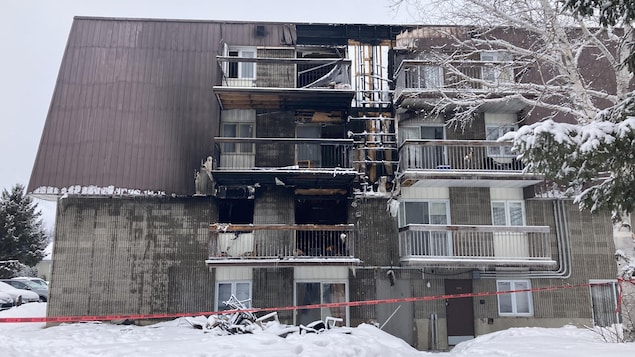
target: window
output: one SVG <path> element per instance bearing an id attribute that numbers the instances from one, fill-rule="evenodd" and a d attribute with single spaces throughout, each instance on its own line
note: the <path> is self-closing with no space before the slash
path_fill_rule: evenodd
<path id="1" fill-rule="evenodd" d="M 486 125 L 486 139 L 492 141 L 496 141 L 507 133 L 518 130 L 516 125 Z M 500 156 L 505 157 L 516 157 L 511 151 L 511 146 L 498 146 L 496 147 L 488 147 L 488 156 L 492 156 L 496 157 Z"/>
<path id="2" fill-rule="evenodd" d="M 240 301 L 248 308 L 251 308 L 251 281 L 235 281 L 233 282 L 218 282 L 216 288 L 216 292 L 215 311 L 223 311 L 228 310 L 231 308 L 222 303 L 229 300 L 232 295 L 236 297 Z"/>
<path id="3" fill-rule="evenodd" d="M 222 126 L 222 135 L 225 137 L 246 138 L 250 138 L 254 135 L 253 131 L 254 125 L 253 123 L 223 123 Z M 254 145 L 250 143 L 223 143 L 223 153 L 254 153 Z"/>
<path id="4" fill-rule="evenodd" d="M 295 299 L 297 306 L 316 304 L 346 302 L 348 299 L 347 283 L 343 282 L 296 282 Z M 341 307 L 336 307 L 317 309 L 301 309 L 297 310 L 296 324 L 306 325 L 317 320 L 323 320 L 329 316 L 343 319 L 342 323 L 336 324 L 339 326 L 348 325 L 348 307 L 343 306 Z"/>
<path id="5" fill-rule="evenodd" d="M 400 254 L 403 256 L 418 255 L 429 256 L 452 256 L 451 236 L 449 232 L 443 230 L 439 231 L 413 231 L 404 232 L 405 237 L 400 240 Z M 416 201 L 410 202 L 406 201 L 400 203 L 399 226 L 403 227 L 409 224 L 449 224 L 449 202 L 445 201 Z"/>
<path id="6" fill-rule="evenodd" d="M 525 291 L 498 295 L 498 310 L 500 316 L 533 316 L 533 308 L 532 295 L 530 291 Z M 497 280 L 497 292 L 520 290 L 526 290 L 531 289 L 531 284 L 529 280 Z"/>
<path id="7" fill-rule="evenodd" d="M 434 89 L 441 88 L 443 84 L 442 70 L 440 66 L 428 65 L 418 65 L 409 68 L 406 77 L 406 88 Z"/>
<path id="8" fill-rule="evenodd" d="M 406 226 L 408 224 L 448 224 L 449 220 L 449 202 L 445 201 L 406 201 L 400 203 L 400 213 L 399 217 L 400 227 Z"/>
<path id="9" fill-rule="evenodd" d="M 256 71 L 255 70 L 255 62 L 228 62 L 227 76 L 230 78 L 251 79 L 255 78 Z M 231 57 L 252 58 L 256 58 L 256 53 L 255 49 L 251 48 L 229 48 L 227 55 Z"/>
<path id="10" fill-rule="evenodd" d="M 481 73 L 482 75 L 482 79 L 488 81 L 493 82 L 498 84 L 503 83 L 508 83 L 512 82 L 513 76 L 513 69 L 511 66 L 511 58 L 509 54 L 502 52 L 481 52 L 481 61 L 488 62 L 499 62 L 488 65 L 483 65 Z"/>
<path id="11" fill-rule="evenodd" d="M 592 306 L 593 320 L 595 326 L 608 327 L 621 322 L 617 309 L 617 283 L 614 281 L 590 281 L 591 284 L 590 289 Z M 592 285 L 595 284 L 602 284 L 600 285 Z"/>
<path id="12" fill-rule="evenodd" d="M 511 201 L 491 201 L 492 211 L 492 225 L 509 226 L 524 226 L 525 222 L 524 201 L 509 200 Z"/>

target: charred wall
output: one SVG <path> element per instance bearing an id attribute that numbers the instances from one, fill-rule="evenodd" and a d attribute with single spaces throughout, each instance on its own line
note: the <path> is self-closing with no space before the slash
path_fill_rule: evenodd
<path id="1" fill-rule="evenodd" d="M 387 210 L 387 200 L 383 198 L 366 198 L 356 203 L 356 207 L 349 208 L 349 223 L 355 223 L 357 228 L 357 234 L 355 251 L 355 255 L 367 266 L 387 266 L 399 264 L 397 218 L 391 216 Z"/>
<path id="2" fill-rule="evenodd" d="M 257 113 L 256 132 L 258 137 L 269 138 L 295 138 L 295 117 L 293 111 L 276 111 L 274 112 L 261 112 Z M 285 143 L 264 143 L 256 145 L 256 161 L 259 167 L 272 167 L 289 166 L 295 164 L 295 149 L 293 144 Z"/>

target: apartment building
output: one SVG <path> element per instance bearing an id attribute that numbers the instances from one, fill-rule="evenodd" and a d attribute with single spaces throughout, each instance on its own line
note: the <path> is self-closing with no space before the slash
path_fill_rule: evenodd
<path id="1" fill-rule="evenodd" d="M 544 176 L 527 171 L 500 136 L 526 122 L 520 101 L 483 107 L 465 127 L 452 126 L 451 110 L 434 111 L 436 101 L 457 91 L 484 91 L 477 86 L 460 87 L 445 67 L 428 55 L 448 28 L 384 25 L 272 23 L 90 18 L 79 17 L 74 20 L 29 186 L 31 194 L 58 200 L 49 316 L 223 311 L 223 302 L 233 295 L 253 307 L 300 306 L 309 304 L 531 289 L 615 280 L 615 266 L 610 215 L 581 212 L 568 200 L 541 192 Z M 617 321 L 615 285 L 580 288 L 325 309 L 282 311 L 278 314 L 285 323 L 304 324 L 330 316 L 341 318 L 343 326 L 374 322 L 420 349 L 442 349 L 478 335 L 515 326 L 605 325 Z M 513 59 L 486 53 L 480 58 L 454 66 L 481 80 L 517 80 L 497 65 Z"/>

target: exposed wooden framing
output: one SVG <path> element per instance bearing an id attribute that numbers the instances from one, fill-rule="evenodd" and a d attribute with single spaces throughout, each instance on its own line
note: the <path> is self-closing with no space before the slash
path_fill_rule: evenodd
<path id="1" fill-rule="evenodd" d="M 333 195 L 345 195 L 349 192 L 345 189 L 296 189 L 295 192 L 296 195 L 310 195 L 314 196 Z"/>

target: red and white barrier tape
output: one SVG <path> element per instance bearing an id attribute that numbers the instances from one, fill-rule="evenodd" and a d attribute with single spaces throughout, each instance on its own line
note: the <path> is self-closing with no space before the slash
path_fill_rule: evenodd
<path id="1" fill-rule="evenodd" d="M 239 312 L 249 312 L 253 313 L 262 312 L 280 311 L 343 307 L 399 303 L 406 302 L 427 301 L 474 297 L 482 297 L 514 293 L 547 291 L 613 284 L 611 282 L 603 282 L 599 283 L 590 283 L 555 286 L 526 289 L 504 291 L 478 292 L 429 296 L 358 301 L 316 304 L 297 306 L 274 307 L 264 308 L 255 308 L 243 310 L 232 310 L 205 312 L 189 313 L 155 314 L 142 314 L 83 316 L 28 317 L 18 317 L 0 318 L 0 323 L 39 322 L 53 322 L 57 323 L 74 322 L 126 320 L 170 319 L 175 318 L 207 315 L 228 314 Z"/>

